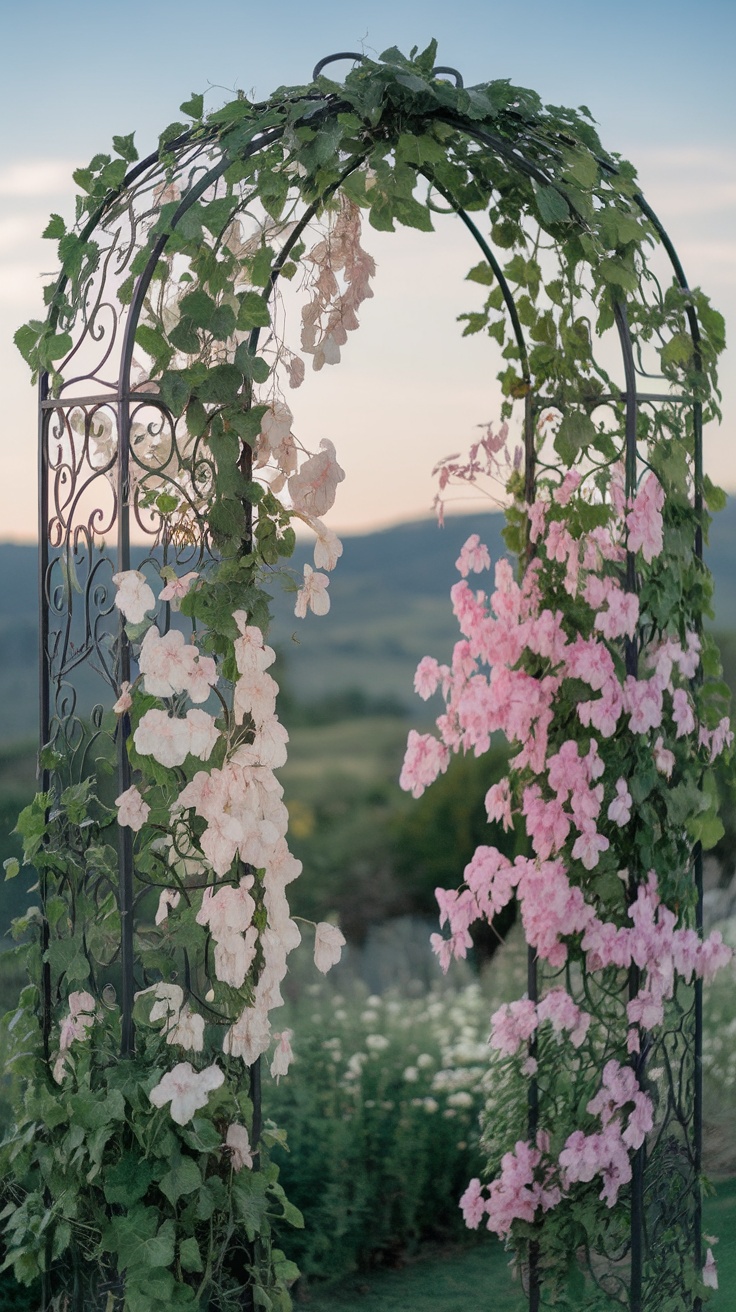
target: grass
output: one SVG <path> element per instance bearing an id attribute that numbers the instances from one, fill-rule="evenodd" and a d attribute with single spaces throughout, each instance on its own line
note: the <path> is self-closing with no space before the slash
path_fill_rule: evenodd
<path id="1" fill-rule="evenodd" d="M 498 1241 L 490 1240 L 467 1251 L 424 1257 L 398 1271 L 380 1271 L 356 1275 L 329 1289 L 308 1289 L 301 1304 L 311 1312 L 469 1312 L 524 1312 L 528 1304 L 508 1267 L 509 1258 Z M 736 1304 L 736 1178 L 719 1184 L 716 1196 L 706 1200 L 704 1207 L 704 1230 L 706 1234 L 720 1236 L 716 1250 L 720 1287 L 707 1303 L 708 1312 L 732 1312 Z"/>

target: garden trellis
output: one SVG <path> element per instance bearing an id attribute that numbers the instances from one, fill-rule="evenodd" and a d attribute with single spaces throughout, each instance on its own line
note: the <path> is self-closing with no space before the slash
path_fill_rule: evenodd
<path id="1" fill-rule="evenodd" d="M 688 283 L 673 247 L 626 162 L 603 151 L 588 111 L 557 109 L 502 80 L 467 89 L 456 70 L 435 65 L 434 42 L 423 54 L 334 55 L 316 65 L 312 82 L 253 105 L 243 95 L 208 116 L 196 94 L 142 162 L 129 136 L 74 175 L 81 190 L 74 232 L 54 215 L 45 235 L 58 239 L 62 276 L 47 292 L 48 318 L 23 327 L 16 338 L 40 385 L 41 795 L 20 819 L 28 858 L 40 869 L 41 911 L 32 959 L 39 990 L 26 993 L 15 1027 L 31 1091 L 10 1148 L 9 1259 L 20 1279 L 42 1278 L 45 1311 L 67 1296 L 72 1307 L 285 1306 L 294 1269 L 272 1242 L 273 1221 L 299 1223 L 269 1163 L 260 1107 L 259 1061 L 268 1048 L 287 954 L 299 938 L 283 890 L 299 869 L 286 849 L 284 810 L 272 770 L 283 762 L 285 735 L 274 716 L 265 582 L 292 554 L 294 514 L 316 532 L 315 572 L 306 566 L 295 608 L 323 613 L 339 546 L 321 519 L 342 476 L 330 441 L 301 464 L 283 388 L 300 384 L 306 354 L 317 369 L 337 362 L 374 270 L 361 244 L 361 214 L 379 231 L 401 223 L 428 232 L 436 209 L 455 211 L 479 250 L 469 278 L 485 299 L 465 316 L 465 332 L 487 332 L 501 353 L 502 420 L 519 426 L 522 459 L 509 469 L 508 543 L 518 556 L 527 619 L 550 614 L 548 643 L 495 658 L 546 691 L 514 769 L 539 874 L 567 880 L 572 919 L 546 951 L 530 932 L 527 1033 L 505 1041 L 509 1141 L 487 1126 L 491 1169 L 523 1140 L 525 1206 L 494 1226 L 514 1244 L 531 1312 L 557 1296 L 642 1312 L 698 1308 L 704 1292 L 701 1227 L 701 978 L 723 958 L 718 942 L 702 945 L 702 850 L 719 838 L 711 760 L 729 743 L 716 655 L 701 626 L 711 593 L 702 561 L 703 531 L 720 495 L 702 474 L 702 424 L 718 414 L 715 363 L 723 344 L 723 320 Z M 584 943 L 594 921 L 623 945 L 630 911 L 650 919 L 662 976 L 666 934 L 681 977 L 652 996 L 653 959 L 598 957 Z M 439 738 L 410 745 L 405 781 L 419 792 L 457 746 L 485 749 L 452 696 Z M 625 1144 L 618 1162 L 573 1163 L 570 1139 L 552 1142 L 570 1117 Z M 466 641 L 464 683 L 478 689 L 478 602 L 467 588 L 455 601 Z M 551 797 L 544 759 L 572 737 L 581 788 Z M 301 344 L 290 345 L 279 290 L 285 281 L 303 293 Z M 542 1037 L 542 1006 L 563 987 L 576 1024 L 547 1013 L 569 1054 Z M 578 637 L 589 653 L 607 640 L 605 679 L 569 664 Z M 340 932 L 325 924 L 317 927 L 316 962 L 322 970 L 339 954 Z M 444 956 L 462 949 L 467 929 L 451 896 L 444 909 L 454 931 Z M 540 841 L 539 808 L 555 805 L 560 832 Z M 476 1222 L 494 1210 L 478 1188 L 467 1205 Z M 491 801 L 496 819 L 511 822 L 511 792 Z M 461 558 L 464 575 L 485 563 L 478 543 Z M 342 84 L 324 73 L 338 59 L 354 63 Z M 275 1070 L 288 1065 L 288 1036 L 276 1036 Z M 677 715 L 651 747 L 671 700 Z M 489 431 L 485 453 L 497 458 L 501 440 Z"/>

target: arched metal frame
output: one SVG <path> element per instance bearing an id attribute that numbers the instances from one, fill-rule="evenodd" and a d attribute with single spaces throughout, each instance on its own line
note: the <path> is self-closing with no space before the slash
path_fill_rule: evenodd
<path id="1" fill-rule="evenodd" d="M 138 455 L 134 431 L 141 421 L 152 439 L 176 444 L 177 419 L 144 384 L 132 382 L 134 342 L 141 311 L 161 254 L 192 205 L 214 185 L 233 161 L 225 152 L 210 166 L 207 153 L 216 147 L 214 135 L 185 133 L 166 148 L 189 183 L 166 231 L 150 236 L 148 257 L 136 280 L 115 364 L 120 322 L 117 307 L 105 298 L 105 281 L 128 270 L 137 232 L 136 187 L 161 190 L 165 173 L 155 152 L 130 169 L 120 188 L 102 203 L 81 234 L 85 240 L 112 217 L 121 224 L 104 259 L 96 297 L 85 306 L 81 335 L 59 370 L 65 379 L 52 395 L 47 374 L 39 384 L 40 697 L 42 746 L 63 746 L 78 778 L 89 772 L 95 753 L 114 754 L 118 794 L 131 785 L 125 730 L 113 728 L 105 699 L 131 677 L 129 641 L 113 604 L 112 574 L 130 569 L 136 554 L 131 547 L 131 514 L 148 535 L 158 564 L 197 565 L 212 553 L 205 524 L 197 541 L 175 541 L 156 519 L 155 509 L 144 527 L 136 487 L 155 481 L 156 464 Z M 642 1147 L 635 1155 L 630 1239 L 627 1259 L 630 1312 L 649 1312 L 651 1292 L 663 1275 L 657 1263 L 657 1238 L 676 1227 L 700 1270 L 702 1262 L 700 1186 L 702 1133 L 702 988 L 698 981 L 690 1009 L 679 1006 L 676 1027 L 634 1060 L 642 1085 L 656 1055 L 669 1069 L 671 1094 L 666 1125 L 659 1127 L 654 1146 Z M 599 405 L 622 405 L 625 415 L 626 493 L 632 496 L 638 481 L 637 418 L 641 407 L 691 406 L 694 441 L 694 509 L 703 510 L 702 402 L 687 396 L 645 389 L 622 300 L 615 315 L 625 385 L 619 393 L 600 397 Z M 535 487 L 535 427 L 540 409 L 555 398 L 533 398 L 526 338 L 513 296 L 498 259 L 470 216 L 438 185 L 494 272 L 509 317 L 527 390 L 524 406 L 526 497 L 531 503 Z M 118 828 L 123 1036 L 123 1054 L 133 1048 L 133 994 L 137 984 L 133 937 L 136 901 L 130 828 Z M 500 137 L 442 109 L 434 116 L 545 188 L 556 185 L 537 164 Z M 337 184 L 308 207 L 279 254 L 264 296 L 273 290 L 290 250 Z M 679 288 L 689 290 L 681 265 L 663 226 L 639 193 L 635 203 L 659 235 Z M 339 95 L 321 95 L 308 121 L 322 127 L 342 110 Z M 73 362 L 79 347 L 99 342 L 102 353 L 94 368 L 74 375 Z M 284 134 L 281 127 L 267 129 L 242 148 L 240 159 L 253 157 Z M 541 1306 L 541 1288 L 533 1247 L 527 1280 L 530 1312 Z M 49 965 L 43 979 L 43 1032 L 48 1055 L 52 1004 Z M 697 314 L 688 303 L 685 307 L 697 369 L 701 363 Z M 695 853 L 693 876 L 697 889 L 697 931 L 702 932 L 702 857 Z M 528 993 L 536 1001 L 541 986 L 536 955 L 529 949 Z M 107 460 L 92 449 L 100 426 L 105 433 L 113 425 Z M 529 1105 L 530 1137 L 536 1132 L 537 1090 L 532 1081 Z M 345 52 L 320 60 L 313 77 L 335 60 L 361 60 L 361 55 Z M 627 641 L 626 673 L 637 673 L 637 643 Z M 636 591 L 635 559 L 629 552 L 626 568 L 627 589 Z M 108 506 L 87 505 L 103 479 Z M 702 559 L 702 529 L 698 523 L 693 550 Z M 458 71 L 440 66 L 433 73 L 450 75 L 462 86 Z M 340 181 L 364 162 L 364 157 L 349 162 Z M 250 454 L 244 443 L 242 468 L 250 475 Z M 116 534 L 114 553 L 107 550 L 105 534 Z M 671 1070 L 672 1056 L 682 1063 L 678 1079 Z M 52 772 L 45 768 L 40 786 L 48 788 Z M 638 990 L 636 971 L 632 969 L 630 997 Z M 158 415 L 159 433 L 152 431 L 151 409 Z M 260 330 L 254 329 L 249 344 L 255 350 Z M 258 1101 L 258 1071 L 253 1071 L 253 1090 Z M 601 169 L 616 172 L 608 160 L 600 159 Z M 673 1191 L 673 1161 L 680 1186 Z"/>

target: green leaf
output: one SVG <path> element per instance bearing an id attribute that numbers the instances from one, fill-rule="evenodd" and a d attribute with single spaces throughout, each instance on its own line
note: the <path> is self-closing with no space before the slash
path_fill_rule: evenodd
<path id="1" fill-rule="evenodd" d="M 180 305 L 182 317 L 187 316 L 199 328 L 208 329 L 216 307 L 215 301 L 201 288 L 197 288 L 182 298 Z"/>
<path id="2" fill-rule="evenodd" d="M 158 1182 L 158 1188 L 173 1206 L 179 1198 L 200 1188 L 202 1181 L 201 1172 L 193 1159 L 189 1157 L 182 1157 L 173 1161 L 170 1168 Z"/>
<path id="3" fill-rule="evenodd" d="M 124 136 L 113 136 L 113 149 L 126 161 L 132 163 L 138 160 L 139 157 L 138 152 L 134 144 L 134 133 Z"/>
<path id="4" fill-rule="evenodd" d="M 242 342 L 238 347 L 235 354 L 234 361 L 236 367 L 244 377 L 257 383 L 264 383 L 270 374 L 270 367 L 264 359 L 253 354 L 250 350 L 247 342 Z"/>
<path id="5" fill-rule="evenodd" d="M 567 466 L 572 465 L 578 454 L 595 440 L 597 433 L 594 423 L 589 416 L 579 411 L 567 412 L 561 423 L 559 430 L 554 440 L 554 447 Z"/>
<path id="6" fill-rule="evenodd" d="M 175 1254 L 175 1230 L 173 1221 L 167 1220 L 159 1227 L 159 1211 L 154 1208 L 137 1206 L 128 1210 L 125 1215 L 113 1218 L 102 1238 L 103 1250 L 117 1253 L 119 1267 L 123 1269 L 129 1266 L 149 1268 L 168 1267 L 173 1263 Z"/>
<path id="7" fill-rule="evenodd" d="M 200 347 L 200 341 L 197 329 L 191 317 L 183 316 L 172 330 L 168 333 L 168 339 L 171 345 L 185 354 L 190 355 L 198 354 Z"/>
<path id="8" fill-rule="evenodd" d="M 239 298 L 240 304 L 237 317 L 237 328 L 242 331 L 248 331 L 260 327 L 267 327 L 270 323 L 270 312 L 266 300 L 259 293 L 252 291 L 244 292 Z"/>
<path id="9" fill-rule="evenodd" d="M 170 370 L 163 373 L 159 382 L 161 398 L 174 415 L 181 415 L 189 402 L 191 390 L 188 380 L 183 372 Z"/>
<path id="10" fill-rule="evenodd" d="M 638 287 L 638 279 L 634 270 L 617 259 L 608 258 L 601 261 L 598 267 L 599 273 L 606 282 L 623 288 L 629 291 L 636 291 Z"/>
<path id="11" fill-rule="evenodd" d="M 159 330 L 145 324 L 139 324 L 135 336 L 136 341 L 148 355 L 152 357 L 154 370 L 165 369 L 172 355 L 171 348 Z"/>
<path id="12" fill-rule="evenodd" d="M 685 331 L 674 334 L 661 350 L 660 356 L 663 367 L 672 366 L 676 367 L 689 365 L 693 357 L 694 351 L 694 346 L 691 335 Z"/>
<path id="13" fill-rule="evenodd" d="M 228 404 L 235 401 L 243 385 L 243 370 L 231 364 L 223 364 L 211 369 L 207 376 L 198 389 L 200 398 L 203 402 L 219 405 Z"/>
<path id="14" fill-rule="evenodd" d="M 494 279 L 494 274 L 489 264 L 484 260 L 479 263 L 469 270 L 466 276 L 466 280 L 472 281 L 487 286 L 493 285 Z"/>
<path id="15" fill-rule="evenodd" d="M 218 1151 L 222 1144 L 222 1136 L 213 1123 L 205 1118 L 195 1116 L 192 1122 L 187 1126 L 182 1128 L 180 1132 L 181 1139 L 194 1151 L 200 1153 Z"/>
<path id="16" fill-rule="evenodd" d="M 17 858 L 12 857 L 4 860 L 3 865 L 5 872 L 5 880 L 7 881 L 17 877 L 20 871 L 20 864 Z"/>
<path id="17" fill-rule="evenodd" d="M 66 233 L 66 226 L 62 217 L 53 212 L 45 229 L 42 234 L 43 238 L 56 239 L 61 239 Z"/>
<path id="18" fill-rule="evenodd" d="M 104 1192 L 107 1202 L 113 1205 L 121 1204 L 128 1208 L 145 1196 L 153 1175 L 150 1163 L 130 1152 L 122 1157 L 118 1163 L 107 1171 L 104 1184 Z"/>
<path id="19" fill-rule="evenodd" d="M 538 211 L 543 224 L 548 225 L 556 224 L 567 221 L 570 216 L 569 206 L 567 201 L 557 188 L 547 185 L 540 185 L 533 179 L 533 187 Z"/>
<path id="20" fill-rule="evenodd" d="M 192 93 L 190 100 L 183 102 L 180 106 L 180 111 L 195 120 L 199 120 L 203 117 L 204 101 L 203 93 Z"/>
<path id="21" fill-rule="evenodd" d="M 269 409 L 268 405 L 257 405 L 246 411 L 240 410 L 227 410 L 227 421 L 231 429 L 244 441 L 252 445 L 257 439 L 261 430 L 262 419 Z"/>
<path id="22" fill-rule="evenodd" d="M 241 1172 L 233 1182 L 232 1193 L 236 1211 L 245 1227 L 249 1240 L 253 1241 L 262 1228 L 268 1205 L 267 1190 L 269 1185 L 261 1172 Z"/>
<path id="23" fill-rule="evenodd" d="M 180 1242 L 179 1255 L 179 1260 L 183 1271 L 188 1272 L 195 1273 L 203 1271 L 203 1265 L 200 1250 L 196 1239 L 192 1236 Z"/>
<path id="24" fill-rule="evenodd" d="M 250 274 L 251 280 L 255 286 L 265 287 L 269 281 L 271 272 L 273 257 L 273 252 L 271 248 L 267 246 L 262 246 L 254 257 L 251 265 Z"/>

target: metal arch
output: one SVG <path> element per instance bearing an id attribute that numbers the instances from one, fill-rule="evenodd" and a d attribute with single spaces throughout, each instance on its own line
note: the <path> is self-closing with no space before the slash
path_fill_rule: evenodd
<path id="1" fill-rule="evenodd" d="M 134 338 L 145 296 L 159 258 L 169 239 L 170 230 L 151 241 L 149 259 L 137 280 L 121 340 L 117 396 L 108 398 L 119 405 L 118 492 L 118 560 L 120 570 L 130 566 L 129 518 L 127 513 L 129 434 L 131 392 L 130 377 Z M 564 196 L 564 190 L 528 155 L 529 137 L 518 146 L 458 116 L 440 111 L 426 117 L 442 121 L 504 160 L 511 169 Z M 120 849 L 121 885 L 121 912 L 129 908 L 121 945 L 123 965 L 123 1052 L 131 1051 L 133 974 L 132 913 L 133 900 L 131 835 L 123 828 Z M 635 363 L 624 301 L 615 306 L 615 322 L 619 336 L 625 376 L 625 391 L 618 399 L 626 404 L 627 493 L 636 487 L 637 407 L 646 396 L 637 392 Z M 526 343 L 513 296 L 493 251 L 464 208 L 449 203 L 477 243 L 499 283 L 517 343 L 525 382 L 531 381 Z M 40 562 L 48 552 L 48 495 L 43 434 L 49 419 L 48 374 L 42 374 L 39 385 L 41 448 L 41 496 L 39 504 Z M 367 157 L 363 155 L 349 162 L 340 179 L 311 204 L 275 261 L 263 298 L 269 298 L 291 249 L 320 206 Z M 112 207 L 143 174 L 160 162 L 156 151 L 131 167 L 119 188 L 107 194 L 81 232 L 83 240 L 91 236 Z M 41 711 L 45 724 L 49 720 L 48 610 L 47 577 L 41 564 Z M 232 163 L 224 145 L 221 158 L 182 198 L 169 227 L 174 230 L 186 212 Z M 634 1233 L 644 1234 L 641 1197 L 643 1157 L 640 1149 L 636 1159 L 632 1214 L 632 1283 L 641 1286 L 641 1250 L 636 1258 Z M 682 289 L 689 290 L 678 256 L 660 221 L 639 192 L 632 198 L 656 230 Z M 696 985 L 695 1022 L 696 1026 L 695 1105 L 696 1160 L 700 1161 L 700 1119 L 702 1112 L 699 1054 L 702 1041 L 702 1005 Z M 695 509 L 702 511 L 702 403 L 695 399 Z M 531 397 L 526 395 L 527 496 L 533 492 L 535 454 Z M 247 160 L 283 135 L 284 128 L 266 129 L 237 156 Z M 340 112 L 339 98 L 329 95 L 316 105 L 311 122 L 316 126 Z M 42 985 L 42 1027 L 47 1050 L 51 1018 L 50 979 L 47 985 L 45 964 Z M 684 306 L 693 342 L 697 366 L 701 367 L 700 330 L 693 304 Z M 340 52 L 320 60 L 313 71 L 314 80 L 330 64 L 344 58 L 363 63 L 366 57 L 355 52 Z M 531 1312 L 539 1306 L 540 1288 L 532 1246 L 530 1266 L 529 1305 Z M 118 764 L 123 792 L 130 780 L 123 735 L 118 733 Z M 697 929 L 702 929 L 702 860 L 696 852 L 696 878 L 698 885 Z M 174 154 L 181 154 L 194 139 L 194 129 L 189 129 L 167 147 Z M 696 1264 L 702 1265 L 699 1200 L 695 1203 Z M 197 128 L 196 144 L 204 148 L 217 139 L 216 130 Z M 538 983 L 534 953 L 529 954 L 529 994 L 534 997 Z M 431 76 L 454 75 L 458 88 L 464 85 L 460 73 L 447 65 L 434 67 Z M 636 673 L 636 649 L 627 647 L 627 673 Z M 635 587 L 634 561 L 627 556 L 627 586 Z M 129 655 L 120 625 L 120 648 L 123 672 Z M 702 557 L 702 527 L 699 519 L 695 548 L 698 558 Z M 530 1126 L 537 1113 L 533 1081 L 529 1109 Z M 611 175 L 619 172 L 609 161 L 600 159 L 599 164 Z M 69 278 L 62 272 L 55 287 L 62 292 Z M 449 201 L 447 193 L 425 172 L 426 179 Z M 314 92 L 294 98 L 306 102 L 320 98 Z M 250 341 L 255 350 L 260 330 L 254 329 Z M 59 311 L 53 305 L 49 317 L 55 324 Z M 632 1312 L 640 1306 L 632 1287 Z M 672 398 L 652 395 L 647 400 L 664 401 Z M 544 141 L 545 148 L 554 153 L 553 143 Z M 585 221 L 574 215 L 574 221 L 584 228 Z M 633 1274 L 638 1259 L 639 1277 Z M 42 787 L 49 781 L 45 771 Z"/>

